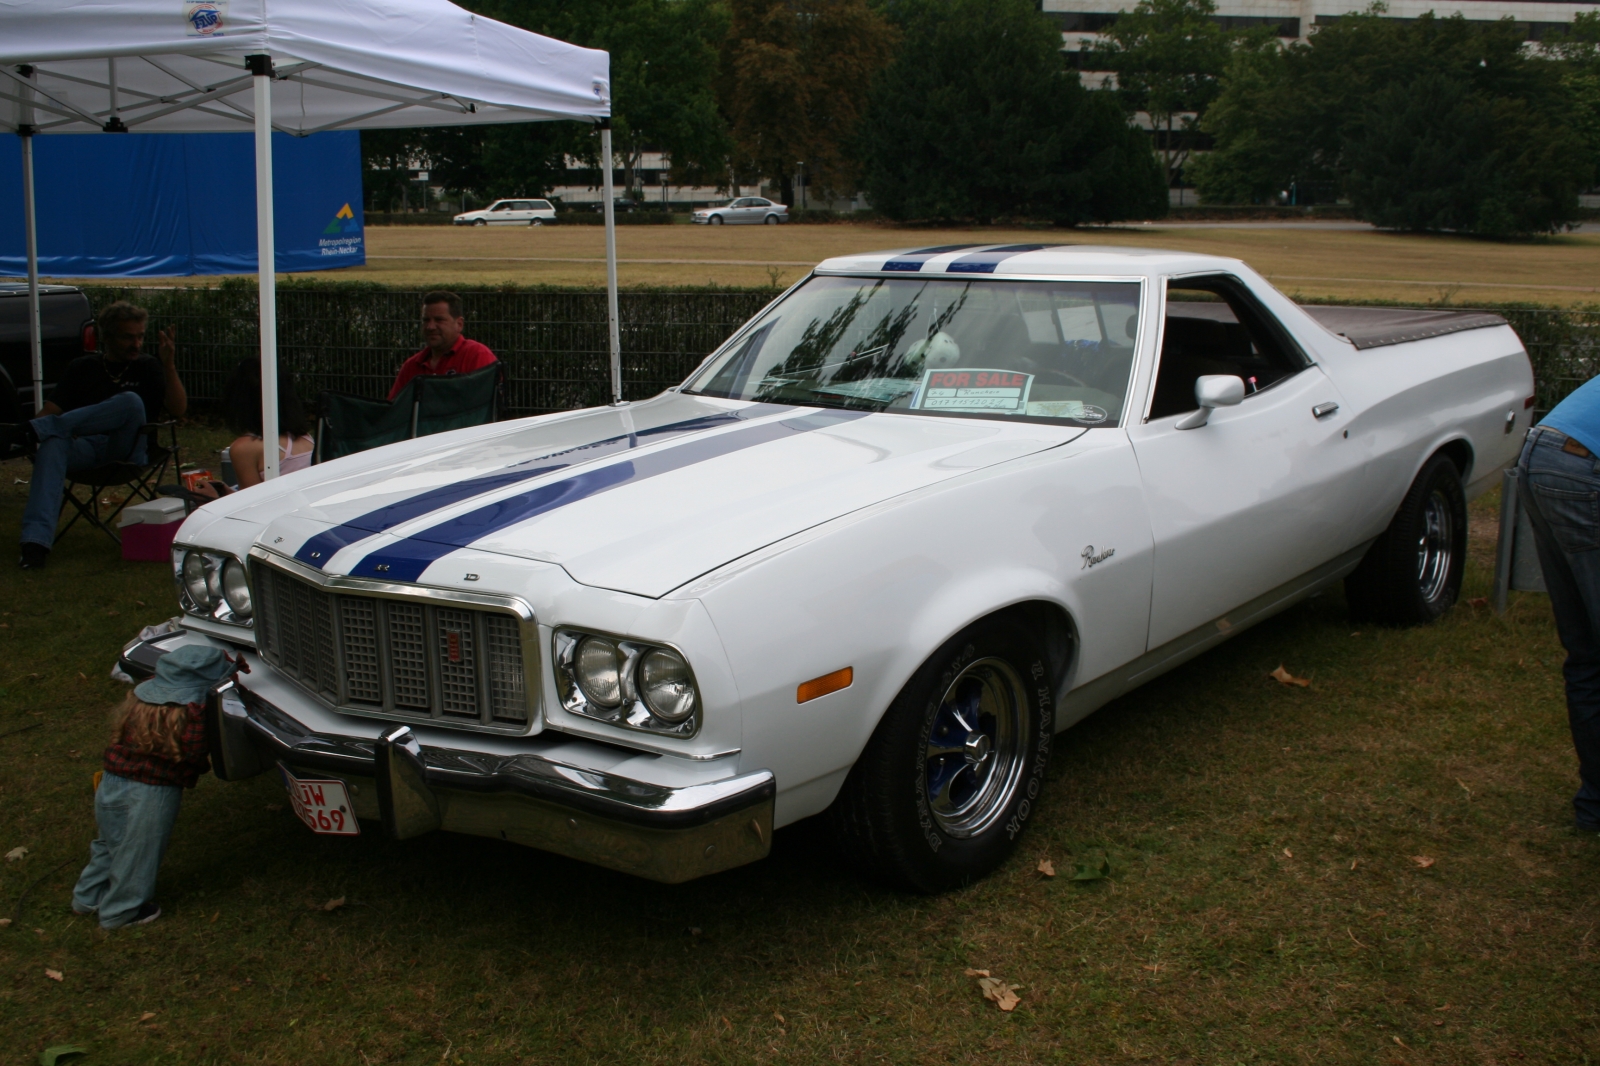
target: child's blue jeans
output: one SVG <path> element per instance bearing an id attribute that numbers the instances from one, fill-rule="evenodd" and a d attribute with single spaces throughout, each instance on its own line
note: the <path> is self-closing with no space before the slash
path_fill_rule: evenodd
<path id="1" fill-rule="evenodd" d="M 106 772 L 94 797 L 98 836 L 91 844 L 91 856 L 74 889 L 72 907 L 81 914 L 98 911 L 101 928 L 112 929 L 131 923 L 142 905 L 153 897 L 158 870 L 181 803 L 183 789 L 176 786 L 156 786 L 133 781 Z"/>

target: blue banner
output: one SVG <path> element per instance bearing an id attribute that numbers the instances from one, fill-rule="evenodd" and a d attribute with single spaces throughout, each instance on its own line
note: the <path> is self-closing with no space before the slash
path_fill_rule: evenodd
<path id="1" fill-rule="evenodd" d="M 34 138 L 35 179 L 41 275 L 64 278 L 173 276 L 256 273 L 257 265 L 253 134 L 43 134 Z M 298 272 L 361 265 L 365 262 L 359 132 L 340 131 L 299 138 L 273 133 L 274 203 L 277 271 Z M 13 135 L 0 135 L 0 275 L 26 276 L 20 141 Z"/>

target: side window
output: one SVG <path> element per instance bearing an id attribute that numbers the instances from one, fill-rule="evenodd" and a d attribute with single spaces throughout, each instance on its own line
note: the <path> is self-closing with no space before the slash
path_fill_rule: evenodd
<path id="1" fill-rule="evenodd" d="M 551 204 L 545 200 L 539 200 L 533 202 L 531 206 L 535 209 L 540 210 L 551 210 Z"/>
<path id="2" fill-rule="evenodd" d="M 1173 279 L 1168 286 L 1163 339 L 1150 417 L 1156 419 L 1195 410 L 1194 390 L 1196 378 L 1205 375 L 1233 375 L 1243 379 L 1247 397 L 1303 370 L 1309 363 L 1287 332 L 1237 279 L 1226 275 Z"/>
<path id="3" fill-rule="evenodd" d="M 510 208 L 510 202 L 500 201 L 491 206 L 490 211 L 495 212 L 504 211 Z"/>

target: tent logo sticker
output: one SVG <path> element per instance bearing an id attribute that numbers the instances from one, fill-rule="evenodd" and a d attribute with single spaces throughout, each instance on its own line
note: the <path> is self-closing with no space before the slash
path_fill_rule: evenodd
<path id="1" fill-rule="evenodd" d="M 324 229 L 318 243 L 322 256 L 346 256 L 362 254 L 363 248 L 362 228 L 349 203 L 346 202 Z"/>
<path id="2" fill-rule="evenodd" d="M 186 35 L 192 37 L 211 37 L 223 35 L 226 6 L 226 0 L 192 0 L 183 4 L 183 16 L 187 26 Z"/>
<path id="3" fill-rule="evenodd" d="M 355 218 L 349 203 L 345 203 L 322 232 L 326 235 L 333 235 L 341 233 L 352 233 L 359 232 L 361 227 Z"/>

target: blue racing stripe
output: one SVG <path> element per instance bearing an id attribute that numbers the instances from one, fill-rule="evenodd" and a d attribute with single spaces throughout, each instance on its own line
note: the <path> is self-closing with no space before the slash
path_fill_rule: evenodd
<path id="1" fill-rule="evenodd" d="M 904 253 L 885 263 L 881 269 L 885 271 L 900 271 L 913 272 L 920 271 L 927 260 L 937 255 L 981 246 L 973 244 L 957 244 L 920 249 Z"/>
<path id="2" fill-rule="evenodd" d="M 945 266 L 945 272 L 968 273 L 993 273 L 1000 262 L 1017 254 L 1040 250 L 1050 246 L 1039 244 L 1023 244 L 991 248 L 960 257 Z"/>
<path id="3" fill-rule="evenodd" d="M 320 569 L 337 551 L 377 533 L 496 489 L 551 473 L 577 463 L 597 459 L 662 439 L 773 414 L 791 408 L 776 404 L 759 404 L 741 410 L 696 418 L 620 435 L 520 462 L 501 471 L 435 488 L 364 514 L 310 537 L 295 554 L 295 559 Z"/>
<path id="4" fill-rule="evenodd" d="M 372 576 L 387 580 L 413 582 L 435 561 L 480 539 L 559 508 L 616 488 L 794 435 L 841 424 L 864 417 L 869 412 L 826 410 L 686 442 L 675 447 L 595 469 L 582 470 L 570 477 L 539 486 L 456 517 L 366 555 L 351 571 L 351 576 Z"/>

